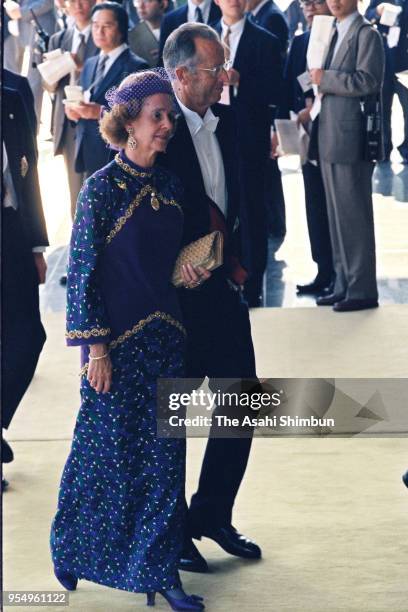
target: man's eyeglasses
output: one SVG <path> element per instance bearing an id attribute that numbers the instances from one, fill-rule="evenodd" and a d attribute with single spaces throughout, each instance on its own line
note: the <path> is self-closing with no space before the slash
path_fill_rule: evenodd
<path id="1" fill-rule="evenodd" d="M 232 62 L 233 61 L 229 60 L 219 65 L 212 68 L 205 68 L 197 67 L 198 70 L 204 71 L 208 72 L 212 74 L 212 76 L 217 77 L 221 74 L 222 71 L 227 71 L 231 69 L 232 65 Z"/>
<path id="2" fill-rule="evenodd" d="M 326 3 L 326 0 L 300 0 L 300 6 L 302 7 L 306 7 L 314 5 L 319 6 L 320 6 Z"/>

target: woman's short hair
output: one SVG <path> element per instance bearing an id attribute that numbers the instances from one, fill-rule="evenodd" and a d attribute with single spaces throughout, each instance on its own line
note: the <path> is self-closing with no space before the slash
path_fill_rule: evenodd
<path id="1" fill-rule="evenodd" d="M 116 2 L 107 0 L 94 6 L 91 13 L 91 19 L 95 13 L 102 10 L 108 10 L 112 12 L 117 22 L 119 31 L 121 35 L 121 43 L 127 42 L 128 38 L 129 21 L 127 12 L 121 5 Z"/>
<path id="2" fill-rule="evenodd" d="M 167 39 L 163 51 L 163 59 L 164 65 L 169 74 L 173 77 L 175 69 L 181 66 L 184 66 L 193 71 L 197 63 L 195 40 L 198 38 L 214 41 L 220 43 L 220 39 L 218 33 L 208 25 L 200 23 L 185 23 L 172 32 Z"/>
<path id="3" fill-rule="evenodd" d="M 116 148 L 124 148 L 128 139 L 128 133 L 126 129 L 126 124 L 137 118 L 140 113 L 147 98 L 153 94 L 152 83 L 162 78 L 154 71 L 145 70 L 141 72 L 132 74 L 126 77 L 120 84 L 116 91 L 119 92 L 122 90 L 122 95 L 125 101 L 122 103 L 116 103 L 115 94 L 111 95 L 107 92 L 106 97 L 111 107 L 111 110 L 105 110 L 99 124 L 99 128 L 103 139 L 109 144 Z M 165 84 L 164 89 L 159 87 L 160 93 L 171 93 L 171 87 L 169 81 Z"/>

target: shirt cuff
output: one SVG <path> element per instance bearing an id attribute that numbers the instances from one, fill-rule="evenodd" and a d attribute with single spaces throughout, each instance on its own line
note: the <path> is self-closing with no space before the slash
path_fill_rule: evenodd
<path id="1" fill-rule="evenodd" d="M 33 253 L 44 253 L 46 251 L 46 247 L 44 246 L 36 246 L 38 247 L 33 247 L 32 250 Z"/>

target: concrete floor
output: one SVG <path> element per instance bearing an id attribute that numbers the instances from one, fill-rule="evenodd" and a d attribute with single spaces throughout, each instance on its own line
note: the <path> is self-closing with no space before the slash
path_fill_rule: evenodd
<path id="1" fill-rule="evenodd" d="M 408 490 L 401 484 L 401 475 L 408 467 L 407 441 L 405 437 L 333 439 L 291 438 L 255 439 L 248 470 L 236 504 L 233 524 L 263 547 L 263 560 L 253 563 L 230 557 L 208 540 L 198 544 L 213 570 L 207 575 L 183 574 L 186 590 L 204 595 L 208 611 L 229 612 L 256 610 L 271 612 L 408 612 L 408 586 L 406 564 L 408 549 Z M 309 280 L 314 274 L 306 234 L 301 179 L 294 159 L 283 161 L 288 221 L 287 238 L 278 252 L 272 254 L 267 282 L 273 285 L 269 293 L 276 307 L 254 310 L 251 317 L 260 377 L 327 377 L 408 378 L 408 204 L 398 195 L 375 195 L 378 262 L 382 307 L 375 311 L 337 315 L 329 309 L 318 309 L 310 299 L 295 297 L 295 282 Z M 35 377 L 6 436 L 15 451 L 15 461 L 4 468 L 11 487 L 3 497 L 4 589 L 60 590 L 53 575 L 48 545 L 50 523 L 56 507 L 59 480 L 69 447 L 78 405 L 78 351 L 63 348 L 65 292 L 57 283 L 64 268 L 69 230 L 68 199 L 61 158 L 53 158 L 45 127 L 40 145 L 43 195 L 52 246 L 49 255 L 49 278 L 42 292 L 42 305 L 48 337 Z M 77 612 L 99 612 L 143 609 L 143 597 L 109 589 L 83 581 L 70 598 L 70 610 Z M 196 439 L 188 441 L 187 486 L 189 495 L 195 490 L 205 441 Z M 396 176 L 405 171 L 394 156 L 392 170 Z M 157 610 L 167 609 L 159 600 Z"/>

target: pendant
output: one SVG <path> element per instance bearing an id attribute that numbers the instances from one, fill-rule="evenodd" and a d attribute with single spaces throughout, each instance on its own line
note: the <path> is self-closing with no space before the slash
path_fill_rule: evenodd
<path id="1" fill-rule="evenodd" d="M 158 211 L 160 207 L 160 204 L 155 192 L 151 192 L 151 204 L 152 208 L 156 211 Z"/>

